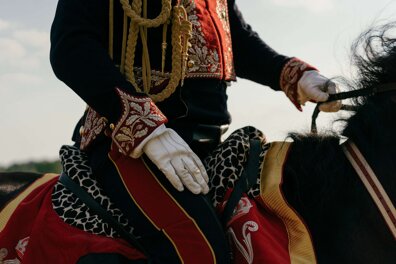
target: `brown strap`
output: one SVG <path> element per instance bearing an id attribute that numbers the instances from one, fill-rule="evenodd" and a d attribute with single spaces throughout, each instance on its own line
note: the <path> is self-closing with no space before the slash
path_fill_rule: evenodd
<path id="1" fill-rule="evenodd" d="M 380 211 L 394 238 L 396 241 L 396 211 L 394 206 L 392 202 L 373 171 L 355 144 L 351 141 L 348 141 L 343 144 L 343 149 L 345 154 L 359 176 L 372 198 Z"/>

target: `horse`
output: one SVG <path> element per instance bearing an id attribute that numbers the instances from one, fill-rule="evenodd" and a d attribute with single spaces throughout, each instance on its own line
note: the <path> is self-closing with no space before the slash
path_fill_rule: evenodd
<path id="1" fill-rule="evenodd" d="M 396 202 L 396 142 L 394 138 L 396 131 L 396 71 L 396 39 L 389 37 L 388 33 L 395 25 L 391 23 L 371 29 L 361 34 L 353 45 L 353 60 L 357 68 L 357 76 L 354 82 L 349 82 L 348 86 L 356 88 L 351 92 L 365 94 L 353 100 L 356 111 L 350 118 L 338 121 L 344 122 L 344 128 L 340 135 L 290 134 L 293 141 L 292 148 L 284 168 L 284 192 L 289 202 L 306 222 L 312 235 L 319 263 L 392 263 L 396 258 L 396 243 L 369 194 L 345 155 L 340 141 L 343 136 L 356 144 L 379 179 L 393 204 Z M 384 84 L 393 88 L 383 93 L 376 94 L 375 91 Z"/>
<path id="2" fill-rule="evenodd" d="M 344 137 L 356 144 L 382 184 L 392 203 L 396 204 L 396 143 L 394 139 L 396 131 L 396 67 L 396 39 L 389 37 L 388 33 L 395 26 L 391 23 L 383 26 L 379 26 L 362 33 L 353 45 L 353 59 L 357 68 L 357 79 L 347 84 L 356 89 L 352 92 L 356 94 L 367 94 L 353 100 L 356 111 L 350 118 L 338 121 L 344 122 L 344 128 L 340 135 L 290 134 L 293 141 L 292 147 L 284 168 L 284 182 L 283 189 L 288 201 L 306 222 L 312 235 L 319 263 L 393 263 L 396 258 L 396 243 L 368 192 L 344 153 L 340 140 Z M 375 93 L 384 84 L 393 88 L 381 93 Z"/>
<path id="3" fill-rule="evenodd" d="M 0 172 L 0 208 L 3 208 L 6 204 L 6 203 L 14 198 L 36 180 L 40 178 L 42 175 L 41 173 L 25 172 Z"/>
<path id="4" fill-rule="evenodd" d="M 339 133 L 290 133 L 288 137 L 292 142 L 283 165 L 282 191 L 288 203 L 304 221 L 311 235 L 317 262 L 322 264 L 331 263 L 394 263 L 396 259 L 396 242 L 379 211 L 344 152 L 344 145 L 339 142 L 346 137 L 356 144 L 378 177 L 393 204 L 396 203 L 396 139 L 396 93 L 392 90 L 381 93 L 374 92 L 380 84 L 389 84 L 396 88 L 396 39 L 386 38 L 385 33 L 392 27 L 386 26 L 370 30 L 360 36 L 353 48 L 363 46 L 364 55 L 355 54 L 353 58 L 357 65 L 359 77 L 350 85 L 357 91 L 364 89 L 369 92 L 353 100 L 355 112 L 352 116 L 338 121 L 344 123 L 344 129 Z M 0 208 L 42 175 L 19 172 L 11 174 L 0 173 Z M 268 148 L 264 147 L 259 155 L 264 156 Z M 266 159 L 262 158 L 260 167 Z"/>

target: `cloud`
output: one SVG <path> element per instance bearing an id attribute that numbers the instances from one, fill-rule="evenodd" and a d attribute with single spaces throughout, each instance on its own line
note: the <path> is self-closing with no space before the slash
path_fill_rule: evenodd
<path id="1" fill-rule="evenodd" d="M 49 34 L 48 32 L 38 30 L 34 28 L 29 28 L 28 26 L 20 25 L 6 21 L 0 19 L 0 29 L 8 29 L 0 33 L 0 76 L 6 73 L 26 73 L 40 70 L 42 65 L 48 64 L 48 55 L 50 47 Z"/>
<path id="2" fill-rule="evenodd" d="M 334 0 L 269 0 L 273 3 L 280 6 L 292 8 L 303 8 L 310 11 L 314 13 L 322 13 L 333 9 L 334 7 Z"/>
<path id="3" fill-rule="evenodd" d="M 8 73 L 10 74 L 6 74 L 0 75 L 0 85 L 2 88 L 9 87 L 15 87 L 28 85 L 37 86 L 41 85 L 43 83 L 43 79 L 40 76 L 32 74 L 26 73 Z"/>
<path id="4" fill-rule="evenodd" d="M 25 70 L 29 71 L 34 70 L 39 68 L 42 63 L 42 60 L 44 60 L 44 53 L 47 54 L 46 50 L 43 46 L 39 49 L 35 48 L 30 48 L 22 42 L 12 38 L 0 38 L 0 77 L 3 72 L 18 71 Z"/>
<path id="5" fill-rule="evenodd" d="M 27 30 L 18 30 L 14 31 L 12 35 L 15 39 L 19 41 L 35 48 L 44 49 L 49 49 L 49 44 L 50 46 L 49 39 L 49 35 L 47 32 L 35 30 L 36 29 L 31 29 Z"/>
<path id="6" fill-rule="evenodd" d="M 15 102 L 18 100 L 24 99 L 33 93 L 37 92 L 37 88 L 41 88 L 42 85 L 44 85 L 45 81 L 40 75 L 29 73 L 8 73 L 0 75 L 0 98 L 2 102 L 2 107 L 6 107 L 10 102 Z"/>
<path id="7" fill-rule="evenodd" d="M 6 22 L 8 21 L 2 20 L 0 18 L 0 31 L 5 30 L 9 28 L 10 28 L 11 24 L 12 23 Z"/>
<path id="8" fill-rule="evenodd" d="M 6 62 L 13 59 L 19 59 L 26 55 L 26 50 L 22 44 L 18 41 L 14 39 L 10 38 L 0 38 L 0 62 Z"/>

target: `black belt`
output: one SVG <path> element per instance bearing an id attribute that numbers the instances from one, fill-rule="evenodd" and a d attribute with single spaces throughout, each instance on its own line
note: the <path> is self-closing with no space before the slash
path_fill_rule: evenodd
<path id="1" fill-rule="evenodd" d="M 228 130 L 229 126 L 230 125 L 215 125 L 197 124 L 192 130 L 192 140 L 196 142 L 203 143 L 212 143 L 210 142 L 220 143 L 220 139 L 223 134 Z"/>
<path id="2" fill-rule="evenodd" d="M 198 123 L 184 123 L 172 121 L 167 124 L 167 127 L 171 128 L 177 131 L 181 136 L 186 135 L 185 140 L 191 141 L 202 142 L 206 142 L 214 140 L 214 141 L 219 140 L 221 136 L 228 130 L 229 126 L 228 124 L 222 125 L 214 125 Z"/>
<path id="3" fill-rule="evenodd" d="M 212 151 L 221 143 L 221 136 L 228 130 L 228 125 L 212 125 L 202 124 L 180 123 L 175 123 L 177 122 L 168 124 L 168 127 L 175 129 L 178 134 L 186 141 L 195 153 L 202 159 L 204 158 Z"/>

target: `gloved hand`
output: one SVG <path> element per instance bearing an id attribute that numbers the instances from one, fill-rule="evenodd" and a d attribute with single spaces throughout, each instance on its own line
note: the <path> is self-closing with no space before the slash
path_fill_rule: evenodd
<path id="1" fill-rule="evenodd" d="M 309 71 L 305 71 L 302 76 L 298 82 L 297 87 L 297 99 L 299 104 L 303 105 L 310 100 L 317 102 L 323 102 L 327 100 L 329 96 L 329 94 L 333 94 L 337 92 L 337 88 L 336 84 L 327 78 L 321 75 L 318 71 L 311 70 Z M 326 112 L 337 112 L 341 107 L 341 101 L 334 101 L 332 102 L 324 103 L 319 106 L 319 110 Z"/>
<path id="2" fill-rule="evenodd" d="M 166 177 L 175 188 L 180 191 L 184 190 L 184 186 L 193 193 L 196 194 L 202 193 L 207 194 L 209 190 L 208 184 L 208 177 L 205 169 L 201 161 L 182 138 L 173 130 L 164 126 L 166 125 L 161 125 L 154 131 L 144 143 L 143 147 L 143 151 L 158 168 L 164 173 Z"/>

